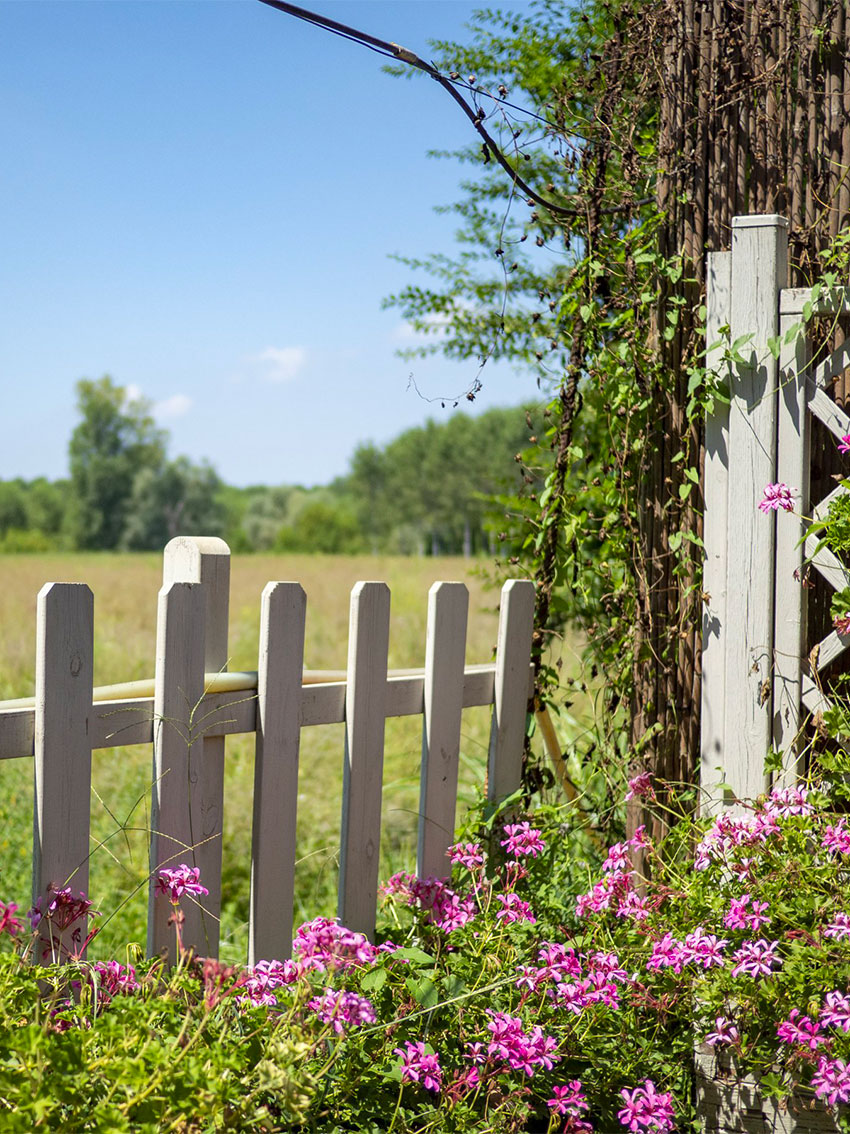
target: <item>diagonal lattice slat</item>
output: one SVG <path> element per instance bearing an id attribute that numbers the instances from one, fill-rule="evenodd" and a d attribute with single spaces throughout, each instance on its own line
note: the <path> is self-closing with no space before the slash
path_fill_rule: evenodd
<path id="1" fill-rule="evenodd" d="M 820 363 L 806 381 L 806 400 L 808 409 L 836 438 L 841 439 L 850 432 L 850 418 L 829 396 L 826 389 L 832 380 L 845 371 L 850 364 L 850 338 L 846 338 L 825 360 Z M 812 677 L 803 675 L 800 694 L 804 705 L 811 713 L 822 712 L 831 707 L 831 702 L 819 685 L 816 677 L 850 648 L 850 635 L 841 635 L 833 630 L 811 650 L 810 660 L 815 673 Z M 832 589 L 838 591 L 850 586 L 850 573 L 832 551 L 825 547 L 818 548 L 819 540 L 815 535 L 805 541 L 805 553 L 811 563 Z M 812 515 L 817 520 L 825 518 L 832 503 L 840 497 L 848 494 L 848 489 L 840 485 L 817 503 L 812 505 Z"/>

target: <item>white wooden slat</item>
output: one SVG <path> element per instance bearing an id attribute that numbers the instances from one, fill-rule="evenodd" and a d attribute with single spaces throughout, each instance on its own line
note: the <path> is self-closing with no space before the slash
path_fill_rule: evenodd
<path id="1" fill-rule="evenodd" d="M 93 704 L 90 719 L 92 749 L 149 743 L 153 741 L 154 698 L 131 698 Z M 256 711 L 256 692 L 248 690 L 205 695 L 199 715 L 205 719 L 205 734 L 213 736 L 249 733 L 255 731 Z M 301 705 L 302 726 L 343 723 L 345 719 L 345 682 L 303 685 Z M 0 760 L 33 757 L 34 709 L 0 710 Z M 397 717 L 422 714 L 424 707 L 424 676 L 388 677 L 386 717 Z M 495 664 L 466 666 L 463 684 L 463 708 L 493 704 Z M 533 689 L 533 672 L 529 666 L 529 697 Z"/>
<path id="2" fill-rule="evenodd" d="M 168 921 L 172 911 L 168 898 L 157 892 L 157 872 L 160 867 L 199 866 L 198 851 L 203 840 L 201 802 L 203 747 L 197 721 L 203 690 L 205 635 L 204 594 L 202 584 L 172 582 L 160 590 L 157 628 L 154 754 L 151 818 L 150 886 L 148 924 L 148 952 L 152 955 L 165 954 L 172 962 L 176 959 L 175 934 Z M 200 903 L 186 897 L 181 905 L 186 919 L 183 928 L 183 945 L 194 948 L 201 956 L 208 956 L 209 922 Z M 207 885 L 201 874 L 201 885 Z"/>
<path id="3" fill-rule="evenodd" d="M 778 330 L 783 341 L 779 362 L 780 377 L 778 409 L 777 480 L 798 490 L 794 516 L 780 513 L 777 517 L 775 562 L 773 716 L 773 747 L 783 753 L 782 782 L 794 783 L 801 771 L 802 746 L 799 742 L 802 722 L 801 682 L 806 636 L 806 594 L 802 582 L 805 553 L 801 540 L 804 524 L 800 517 L 809 514 L 810 449 L 811 421 L 807 407 L 809 349 L 807 337 L 801 333 L 786 344 L 784 340 L 795 321 L 793 316 L 782 315 Z"/>
<path id="4" fill-rule="evenodd" d="M 812 514 L 815 519 L 821 519 L 827 516 L 831 504 L 841 496 L 846 495 L 847 489 L 840 484 L 819 502 L 812 507 Z"/>
<path id="5" fill-rule="evenodd" d="M 844 288 L 835 288 L 822 294 L 813 304 L 813 314 L 845 314 L 850 313 L 850 289 Z M 812 288 L 783 288 L 780 293 L 779 306 L 781 315 L 800 316 L 806 303 L 811 300 Z"/>
<path id="6" fill-rule="evenodd" d="M 787 276 L 787 220 L 772 216 L 734 217 L 732 236 L 732 305 L 730 326 L 732 343 L 747 335 L 753 336 L 741 349 L 748 362 L 736 365 L 733 377 L 729 432 L 729 484 L 733 487 L 728 516 L 728 565 L 726 662 L 725 777 L 739 798 L 755 797 L 766 789 L 764 758 L 772 740 L 772 646 L 774 590 L 775 514 L 764 515 L 757 507 L 766 484 L 776 481 L 777 365 L 767 346 L 768 339 L 778 334 L 778 296 Z"/>
<path id="7" fill-rule="evenodd" d="M 268 583 L 263 592 L 259 652 L 251 878 L 248 964 L 253 965 L 261 959 L 285 959 L 290 956 L 293 926 L 297 795 L 306 600 L 304 589 L 296 582 Z"/>
<path id="8" fill-rule="evenodd" d="M 822 547 L 816 551 L 819 541 L 816 535 L 807 539 L 804 548 L 807 556 L 815 568 L 834 590 L 840 590 L 850 585 L 850 573 L 828 548 Z"/>
<path id="9" fill-rule="evenodd" d="M 520 787 L 528 700 L 528 668 L 531 651 L 535 594 L 533 582 L 525 580 L 513 580 L 504 584 L 501 594 L 493 710 L 488 763 L 488 799 L 498 803 Z"/>
<path id="10" fill-rule="evenodd" d="M 704 539 L 705 551 L 703 582 L 701 719 L 701 806 L 704 813 L 716 813 L 723 797 L 711 792 L 711 785 L 722 779 L 717 770 L 724 762 L 727 558 L 729 405 L 718 400 L 705 422 L 704 509 Z M 706 346 L 709 350 L 721 337 L 720 328 L 729 324 L 731 296 L 731 252 L 717 252 L 708 254 L 706 270 Z M 707 355 L 707 365 L 721 366 L 719 351 Z M 728 365 L 719 377 L 731 384 Z"/>
<path id="11" fill-rule="evenodd" d="M 816 666 L 818 673 L 825 669 L 850 647 L 850 635 L 840 635 L 834 629 L 815 647 L 816 653 Z"/>
<path id="12" fill-rule="evenodd" d="M 178 536 L 166 545 L 163 560 L 163 586 L 173 582 L 200 583 L 203 588 L 205 616 L 204 672 L 221 672 L 227 669 L 230 571 L 230 553 L 227 543 L 216 537 L 194 537 Z M 211 916 L 205 918 L 205 956 L 218 957 L 222 862 L 222 834 L 224 799 L 224 766 L 225 742 L 222 736 L 205 735 L 198 743 L 202 750 L 199 771 L 200 838 L 195 853 L 203 882 L 210 892 L 203 905 Z M 210 720 L 199 714 L 199 726 L 205 733 Z"/>
<path id="13" fill-rule="evenodd" d="M 88 585 L 76 583 L 47 583 L 38 594 L 34 727 L 34 756 L 33 901 L 45 913 L 51 900 L 51 890 L 69 887 L 75 895 L 89 890 L 91 755 L 88 726 L 93 680 L 93 597 Z M 46 918 L 40 925 L 35 951 L 37 961 L 58 961 L 79 950 L 88 930 L 85 917 L 63 931 L 56 931 Z"/>
<path id="14" fill-rule="evenodd" d="M 850 339 L 845 339 L 830 355 L 817 366 L 813 378 L 816 388 L 823 389 L 850 366 Z M 789 317 L 788 323 L 793 322 Z"/>
<path id="15" fill-rule="evenodd" d="M 463 681 L 468 615 L 468 590 L 463 583 L 434 583 L 429 592 L 424 689 L 423 739 L 418 830 L 417 873 L 420 878 L 445 877 L 451 872 L 446 853 L 454 837 L 463 699 Z"/>
<path id="16" fill-rule="evenodd" d="M 836 405 L 825 391 L 816 387 L 812 381 L 808 386 L 808 404 L 811 411 L 826 427 L 836 438 L 841 438 L 850 431 L 850 417 Z"/>
<path id="17" fill-rule="evenodd" d="M 801 698 L 808 711 L 814 714 L 823 712 L 831 707 L 831 703 L 808 675 L 804 674 L 802 678 L 801 689 Z"/>
<path id="18" fill-rule="evenodd" d="M 346 733 L 341 833 L 338 914 L 343 925 L 373 938 L 375 927 L 380 843 L 383 758 L 387 678 L 387 660 L 389 629 L 390 593 L 385 583 L 360 581 L 353 589 L 351 598 L 346 699 Z"/>

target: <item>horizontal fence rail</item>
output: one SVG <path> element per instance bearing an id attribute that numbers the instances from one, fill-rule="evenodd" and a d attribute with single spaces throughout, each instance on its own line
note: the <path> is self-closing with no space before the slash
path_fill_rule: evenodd
<path id="1" fill-rule="evenodd" d="M 345 724 L 338 914 L 347 927 L 374 936 L 380 847 L 384 720 L 418 714 L 423 721 L 417 872 L 422 877 L 447 874 L 446 851 L 454 836 L 462 709 L 493 705 L 488 772 L 488 797 L 498 802 L 519 788 L 527 708 L 533 685 L 530 663 L 534 592 L 530 581 L 510 581 L 502 588 L 496 660 L 491 664 L 465 666 L 468 592 L 462 583 L 435 583 L 429 594 L 424 670 L 387 671 L 390 592 L 384 583 L 361 582 L 352 590 L 347 671 L 303 671 L 306 594 L 297 582 L 270 582 L 263 591 L 257 672 L 226 673 L 230 551 L 219 539 L 178 537 L 166 547 L 158 610 L 155 680 L 92 688 L 94 614 L 91 590 L 83 584 L 47 583 L 38 596 L 35 697 L 0 703 L 0 759 L 34 758 L 33 903 L 44 909 L 52 891 L 69 885 L 73 891 L 88 890 L 92 749 L 153 744 L 148 952 L 174 957 L 168 898 L 156 892 L 156 872 L 183 862 L 198 867 L 210 895 L 186 907 L 182 941 L 203 956 L 217 956 L 221 899 L 221 847 L 225 736 L 253 732 L 256 738 L 248 960 L 288 958 L 292 942 L 299 743 L 303 726 Z M 74 951 L 71 942 L 44 941 L 44 959 Z"/>

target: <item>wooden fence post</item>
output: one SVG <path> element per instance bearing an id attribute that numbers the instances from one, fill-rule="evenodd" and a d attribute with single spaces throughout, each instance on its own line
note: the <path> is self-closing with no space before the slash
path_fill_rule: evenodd
<path id="1" fill-rule="evenodd" d="M 338 911 L 342 925 L 373 938 L 375 929 L 381 825 L 381 808 L 389 627 L 390 593 L 386 584 L 379 582 L 360 582 L 353 588 L 351 601 L 345 713 L 346 721 Z"/>
<path id="2" fill-rule="evenodd" d="M 88 585 L 73 583 L 48 583 L 39 591 L 37 607 L 37 638 L 35 683 L 34 768 L 33 903 L 45 913 L 51 900 L 50 890 L 69 887 L 75 895 L 89 890 L 91 751 L 88 723 L 92 705 L 93 671 L 93 597 Z M 88 930 L 85 915 L 61 932 L 47 918 L 40 923 L 35 960 L 51 963 L 78 952 Z"/>
<path id="3" fill-rule="evenodd" d="M 729 483 L 732 488 L 728 518 L 726 709 L 724 741 L 725 777 L 738 798 L 755 797 L 766 789 L 765 758 L 772 740 L 772 708 L 775 514 L 757 510 L 766 484 L 776 481 L 777 361 L 768 348 L 768 340 L 778 334 L 779 290 L 787 284 L 787 220 L 776 215 L 733 217 L 731 287 L 732 299 L 730 329 L 732 344 L 746 335 L 750 338 L 738 348 L 747 361 L 736 364 L 733 374 L 729 430 Z"/>
<path id="4" fill-rule="evenodd" d="M 802 577 L 805 549 L 801 542 L 803 522 L 795 517 L 780 515 L 777 522 L 776 541 L 773 716 L 773 746 L 783 753 L 783 779 L 795 784 L 803 769 L 799 765 L 803 745 L 798 744 L 803 710 L 801 700 L 802 668 L 806 637 L 806 596 Z M 795 510 L 800 516 L 809 514 L 811 420 L 809 412 L 807 391 L 809 359 L 809 341 L 803 329 L 786 345 L 783 338 L 797 320 L 797 316 L 781 315 L 779 332 L 783 339 L 779 361 L 780 375 L 778 431 L 777 481 L 797 489 L 801 495 L 795 500 Z"/>
<path id="5" fill-rule="evenodd" d="M 724 743 L 727 619 L 727 547 L 729 439 L 729 405 L 724 401 L 716 400 L 712 412 L 705 417 L 705 456 L 703 489 L 704 509 L 703 538 L 705 550 L 703 580 L 701 714 L 701 809 L 704 814 L 716 813 L 722 806 L 723 796 L 711 787 L 721 780 L 725 756 Z M 720 328 L 730 323 L 731 252 L 708 253 L 706 272 L 706 349 L 710 350 L 721 338 Z M 707 366 L 722 367 L 722 352 L 716 350 L 707 356 Z M 727 366 L 720 377 L 729 381 Z"/>
<path id="6" fill-rule="evenodd" d="M 306 594 L 297 582 L 268 583 L 263 592 L 259 654 L 254 793 L 248 963 L 253 966 L 259 959 L 285 959 L 290 956 L 293 926 L 294 882 L 302 680 L 306 605 Z"/>
<path id="7" fill-rule="evenodd" d="M 526 580 L 513 580 L 504 584 L 501 593 L 493 711 L 488 766 L 488 799 L 497 803 L 520 788 L 527 710 L 535 591 L 533 583 Z"/>
<path id="8" fill-rule="evenodd" d="M 203 585 L 205 633 L 204 673 L 226 672 L 228 661 L 228 628 L 230 572 L 230 550 L 224 541 L 216 537 L 192 537 L 180 536 L 170 540 L 164 551 L 163 582 L 165 587 L 172 582 L 199 583 Z M 196 836 L 195 863 L 200 869 L 202 883 L 210 890 L 203 907 L 211 915 L 205 918 L 205 956 L 218 957 L 220 927 L 225 740 L 223 736 L 198 740 L 203 753 L 198 765 L 199 777 L 200 837 Z"/>
<path id="9" fill-rule="evenodd" d="M 152 793 L 148 949 L 149 955 L 166 954 L 171 963 L 176 959 L 175 931 L 168 923 L 172 910 L 167 896 L 157 893 L 157 870 L 162 867 L 172 869 L 184 863 L 191 867 L 202 865 L 199 851 L 204 840 L 202 802 L 204 752 L 198 726 L 204 687 L 204 659 L 205 637 L 203 588 L 200 584 L 172 582 L 159 591 L 154 711 L 154 765 Z M 193 948 L 201 955 L 216 955 L 209 949 L 214 919 L 204 915 L 199 899 L 185 898 L 180 905 L 186 917 L 182 932 L 184 946 Z M 201 885 L 209 885 L 201 872 Z"/>
<path id="10" fill-rule="evenodd" d="M 454 838 L 463 696 L 465 654 L 468 612 L 468 590 L 463 583 L 442 582 L 433 584 L 429 591 L 424 694 L 423 740 L 421 772 L 417 864 L 417 874 L 420 878 L 445 877 L 450 873 L 446 852 Z"/>

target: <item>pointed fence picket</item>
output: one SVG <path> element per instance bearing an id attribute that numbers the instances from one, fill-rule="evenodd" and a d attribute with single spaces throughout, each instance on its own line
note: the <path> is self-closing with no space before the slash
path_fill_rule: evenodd
<path id="1" fill-rule="evenodd" d="M 501 801 L 518 789 L 532 675 L 530 666 L 534 588 L 529 581 L 511 581 L 502 590 L 496 660 L 491 664 L 464 666 L 468 595 L 462 583 L 437 583 L 429 594 L 424 671 L 387 672 L 391 593 L 383 582 L 359 582 L 352 593 L 347 670 L 343 674 L 303 672 L 306 595 L 297 582 L 270 582 L 263 592 L 257 673 L 226 673 L 230 552 L 221 540 L 180 537 L 166 547 L 159 599 L 155 680 L 92 690 L 93 600 L 84 584 L 48 584 L 39 595 L 35 699 L 0 704 L 0 759 L 35 757 L 33 900 L 46 909 L 53 891 L 69 885 L 75 893 L 89 889 L 91 749 L 152 743 L 148 952 L 174 958 L 170 900 L 157 885 L 157 872 L 183 864 L 198 868 L 209 895 L 196 902 L 183 901 L 183 942 L 202 956 L 217 956 L 221 905 L 221 843 L 226 735 L 256 733 L 248 961 L 288 957 L 292 939 L 300 730 L 316 724 L 345 723 L 338 913 L 348 927 L 374 936 L 380 847 L 384 728 L 387 717 L 421 715 L 423 730 L 417 869 L 420 877 L 447 875 L 446 851 L 454 836 L 462 709 L 493 705 L 488 774 L 488 798 Z M 85 939 L 85 926 L 75 922 L 75 934 L 49 940 L 50 919 L 42 923 L 42 960 L 77 952 Z"/>

